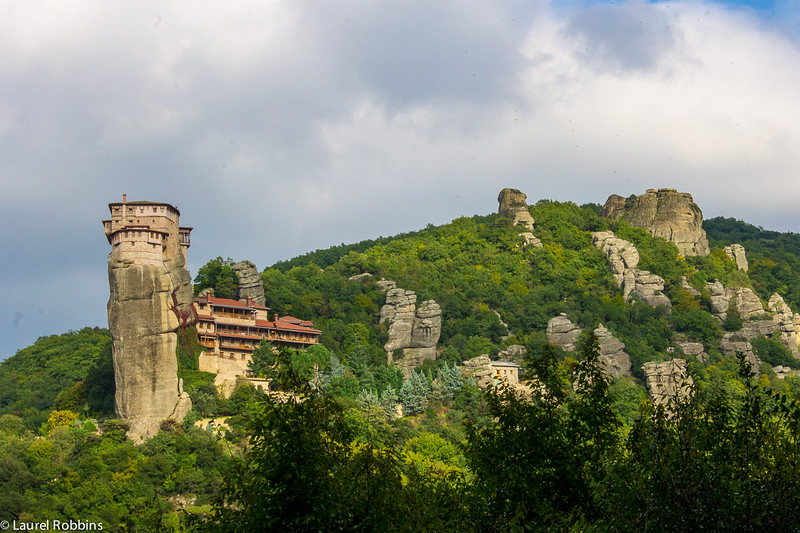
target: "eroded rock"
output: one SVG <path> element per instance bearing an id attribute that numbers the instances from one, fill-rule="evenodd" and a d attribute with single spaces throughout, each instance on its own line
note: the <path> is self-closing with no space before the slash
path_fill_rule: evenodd
<path id="1" fill-rule="evenodd" d="M 653 362 L 645 363 L 642 368 L 645 375 L 648 393 L 654 405 L 659 406 L 668 404 L 669 400 L 678 401 L 688 398 L 694 380 L 687 374 L 687 362 L 683 359 L 674 359 L 669 361 L 659 363 Z"/>
<path id="2" fill-rule="evenodd" d="M 629 355 L 624 351 L 625 345 L 615 337 L 601 324 L 594 331 L 594 335 L 597 337 L 601 353 L 600 360 L 609 376 L 613 378 L 618 378 L 626 375 L 630 375 L 631 364 Z"/>
<path id="3" fill-rule="evenodd" d="M 499 206 L 498 213 L 503 217 L 511 219 L 513 225 L 521 225 L 532 231 L 534 224 L 534 220 L 530 213 L 525 194 L 516 189 L 504 188 L 499 194 L 498 198 Z"/>
<path id="4" fill-rule="evenodd" d="M 744 247 L 740 244 L 731 244 L 733 245 L 724 247 L 723 250 L 728 257 L 736 263 L 738 270 L 747 271 L 749 267 Z"/>
<path id="5" fill-rule="evenodd" d="M 230 268 L 236 273 L 239 283 L 238 296 L 238 300 L 242 302 L 247 302 L 250 298 L 253 303 L 260 306 L 265 306 L 266 302 L 264 290 L 263 281 L 255 265 L 249 261 L 242 261 L 235 264 Z"/>
<path id="6" fill-rule="evenodd" d="M 565 351 L 570 352 L 575 351 L 576 343 L 581 333 L 580 329 L 576 324 L 572 323 L 565 313 L 561 313 L 560 315 L 551 319 L 548 323 L 546 333 L 549 342 L 554 345 L 560 347 Z"/>
<path id="7" fill-rule="evenodd" d="M 609 231 L 592 233 L 593 244 L 604 251 L 613 276 L 618 285 L 622 289 L 625 300 L 629 302 L 631 294 L 635 294 L 645 303 L 654 307 L 663 306 L 671 310 L 671 303 L 668 297 L 661 292 L 664 288 L 664 279 L 646 270 L 636 268 L 639 261 L 639 253 L 635 246 L 628 241 L 619 238 Z"/>
<path id="8" fill-rule="evenodd" d="M 681 255 L 708 255 L 710 251 L 706 234 L 702 227 L 702 212 L 694 202 L 691 195 L 668 188 L 647 189 L 646 194 L 628 200 L 618 195 L 610 195 L 603 208 L 602 216 L 616 220 L 621 218 L 634 226 L 647 230 L 652 236 L 664 238 L 677 246 Z"/>

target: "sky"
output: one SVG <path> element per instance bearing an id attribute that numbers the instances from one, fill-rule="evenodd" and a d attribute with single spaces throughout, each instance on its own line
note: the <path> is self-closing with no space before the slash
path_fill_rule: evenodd
<path id="1" fill-rule="evenodd" d="M 205 0 L 74 0 L 7 0 L 0 16 L 0 186 L 0 360 L 44 336 L 107 323 L 107 244 L 100 221 L 109 216 L 108 203 L 127 199 L 167 202 L 180 208 L 182 225 L 194 227 L 188 261 L 191 273 L 216 256 L 252 260 L 260 269 L 308 251 L 443 224 L 459 217 L 496 212 L 498 191 L 507 186 L 523 190 L 532 204 L 541 199 L 603 203 L 610 194 L 643 194 L 648 188 L 669 187 L 691 193 L 706 217 L 729 216 L 771 229 L 800 233 L 800 0 L 750 1 L 665 1 L 409 0 L 401 2 L 255 0 L 227 3 Z"/>

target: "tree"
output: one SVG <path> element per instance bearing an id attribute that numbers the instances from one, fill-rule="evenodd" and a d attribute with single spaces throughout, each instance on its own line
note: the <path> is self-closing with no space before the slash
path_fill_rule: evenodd
<path id="1" fill-rule="evenodd" d="M 238 295 L 239 284 L 238 277 L 231 267 L 235 263 L 231 258 L 223 259 L 221 256 L 211 260 L 199 269 L 194 281 L 194 293 L 196 297 L 204 288 L 212 288 L 216 297 L 222 298 L 235 299 Z"/>

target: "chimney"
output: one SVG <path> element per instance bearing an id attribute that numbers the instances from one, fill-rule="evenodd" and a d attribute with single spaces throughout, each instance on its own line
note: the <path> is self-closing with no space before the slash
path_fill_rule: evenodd
<path id="1" fill-rule="evenodd" d="M 126 203 L 126 197 L 127 195 L 123 193 L 122 198 L 122 203 Z"/>
<path id="2" fill-rule="evenodd" d="M 248 307 L 252 307 L 253 306 L 253 302 L 252 297 L 248 296 L 247 299 L 247 305 Z"/>

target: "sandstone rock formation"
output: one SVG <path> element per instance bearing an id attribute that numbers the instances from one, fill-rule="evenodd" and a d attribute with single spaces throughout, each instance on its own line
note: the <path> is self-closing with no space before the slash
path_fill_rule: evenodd
<path id="1" fill-rule="evenodd" d="M 790 351 L 794 357 L 800 359 L 800 352 L 798 349 L 800 345 L 800 335 L 798 335 L 798 324 L 800 315 L 793 313 L 791 309 L 788 305 L 778 293 L 774 293 L 768 302 L 768 309 L 775 314 L 773 320 L 776 325 L 784 344 Z"/>
<path id="2" fill-rule="evenodd" d="M 742 319 L 747 320 L 764 313 L 765 311 L 758 296 L 749 288 L 726 288 L 717 280 L 706 283 L 706 288 L 710 295 L 710 299 L 712 314 L 718 318 L 724 321 L 727 316 L 729 305 L 732 304 L 739 312 Z"/>
<path id="3" fill-rule="evenodd" d="M 149 437 L 158 432 L 161 421 L 169 418 L 181 420 L 191 408 L 191 401 L 178 379 L 176 350 L 179 332 L 194 321 L 193 300 L 191 277 L 185 266 L 184 249 L 179 243 L 178 213 L 174 207 L 150 202 L 127 202 L 123 199 L 123 204 L 110 204 L 112 220 L 106 221 L 106 234 L 113 248 L 108 257 L 108 268 L 110 295 L 107 307 L 116 385 L 115 404 L 116 414 L 130 423 L 129 435 L 133 438 Z M 150 207 L 154 212 L 163 206 L 170 209 L 171 218 L 153 214 L 150 230 L 142 233 L 138 219 L 127 219 L 147 209 L 145 222 L 151 223 Z M 149 236 L 157 232 L 165 238 L 156 240 Z M 158 244 L 154 248 L 148 238 Z"/>
<path id="4" fill-rule="evenodd" d="M 666 405 L 671 398 L 673 401 L 687 398 L 693 385 L 693 379 L 687 373 L 687 362 L 682 359 L 673 359 L 673 360 L 660 363 L 652 362 L 645 363 L 642 368 L 646 379 L 646 385 L 650 398 L 655 406 Z"/>
<path id="5" fill-rule="evenodd" d="M 498 199 L 500 216 L 511 219 L 513 225 L 521 225 L 533 231 L 534 220 L 530 213 L 526 199 L 526 195 L 517 189 L 505 188 L 499 194 Z"/>
<path id="6" fill-rule="evenodd" d="M 602 216 L 614 219 L 623 219 L 632 225 L 649 231 L 651 235 L 664 238 L 677 246 L 681 255 L 708 255 L 710 251 L 706 234 L 702 227 L 702 212 L 694 202 L 690 194 L 677 192 L 674 188 L 647 189 L 647 193 L 629 201 L 620 195 L 610 195 L 603 208 Z"/>
<path id="7" fill-rule="evenodd" d="M 600 348 L 600 360 L 609 376 L 615 378 L 625 375 L 630 375 L 631 364 L 629 355 L 624 351 L 625 345 L 610 333 L 601 323 L 594 331 Z M 566 314 L 562 313 L 548 322 L 547 335 L 550 344 L 561 347 L 564 351 L 571 352 L 575 350 L 577 341 L 581 333 L 580 328 L 569 320 Z"/>
<path id="8" fill-rule="evenodd" d="M 541 248 L 544 246 L 539 239 L 535 237 L 533 233 L 529 232 L 524 232 L 519 234 L 519 236 L 522 240 L 522 248 L 524 249 L 532 245 L 535 248 Z"/>
<path id="9" fill-rule="evenodd" d="M 680 284 L 681 288 L 685 290 L 691 294 L 693 296 L 700 296 L 700 292 L 693 288 L 689 283 L 685 276 L 682 276 L 680 280 Z"/>
<path id="10" fill-rule="evenodd" d="M 497 353 L 497 360 L 505 362 L 511 362 L 520 365 L 524 362 L 525 355 L 527 354 L 527 349 L 522 345 L 515 344 L 509 346 Z"/>
<path id="11" fill-rule="evenodd" d="M 266 301 L 262 279 L 255 265 L 249 261 L 242 261 L 235 264 L 230 268 L 236 273 L 239 283 L 238 296 L 238 300 L 242 302 L 247 302 L 250 297 L 253 303 L 260 306 L 266 305 Z"/>
<path id="12" fill-rule="evenodd" d="M 745 250 L 743 246 L 739 244 L 732 244 L 731 246 L 727 246 L 722 249 L 728 257 L 736 263 L 738 269 L 744 271 L 748 271 L 749 265 L 746 256 Z"/>
<path id="13" fill-rule="evenodd" d="M 576 343 L 581 333 L 580 327 L 571 322 L 566 313 L 561 313 L 560 315 L 551 319 L 548 323 L 546 333 L 549 343 L 560 347 L 565 351 L 570 352 L 575 350 Z"/>
<path id="14" fill-rule="evenodd" d="M 389 362 L 393 361 L 394 350 L 403 349 L 403 359 L 396 362 L 407 376 L 426 359 L 436 359 L 436 348 L 441 332 L 441 308 L 434 300 L 425 301 L 417 309 L 416 304 L 416 296 L 415 292 L 399 288 L 392 288 L 387 291 L 385 305 L 381 308 L 379 322 L 389 324 L 388 332 L 389 338 L 384 346 Z"/>
<path id="15" fill-rule="evenodd" d="M 732 333 L 726 333 L 720 343 L 720 351 L 725 355 L 732 357 L 736 357 L 741 354 L 743 354 L 746 362 L 749 364 L 751 371 L 756 375 L 760 375 L 760 360 L 755 354 L 752 346 L 746 337 L 737 331 Z"/>
<path id="16" fill-rule="evenodd" d="M 800 371 L 791 369 L 791 367 L 785 366 L 777 366 L 772 368 L 775 373 L 778 379 L 785 379 L 788 377 L 796 377 L 800 376 Z"/>
<path id="17" fill-rule="evenodd" d="M 705 361 L 709 355 L 705 353 L 703 344 L 698 342 L 685 341 L 683 342 L 678 342 L 677 344 L 681 349 L 685 355 L 697 357 L 701 361 Z"/>
<path id="18" fill-rule="evenodd" d="M 390 353 L 398 349 L 411 347 L 411 334 L 416 306 L 416 293 L 397 288 L 387 290 L 385 305 L 381 308 L 379 322 L 389 324 L 389 338 L 383 349 Z"/>
<path id="19" fill-rule="evenodd" d="M 488 355 L 484 354 L 477 357 L 464 361 L 461 366 L 462 376 L 466 379 L 472 378 L 480 389 L 484 389 L 488 388 L 494 384 L 494 372 L 491 365 L 492 361 Z"/>
<path id="20" fill-rule="evenodd" d="M 653 307 L 664 306 L 671 309 L 671 303 L 668 297 L 660 292 L 664 290 L 664 279 L 646 270 L 636 268 L 639 261 L 638 251 L 633 244 L 625 240 L 618 238 L 610 231 L 592 233 L 593 244 L 604 251 L 615 280 L 622 290 L 626 301 L 630 299 L 630 295 L 634 293 L 644 302 Z"/>
<path id="21" fill-rule="evenodd" d="M 625 375 L 630 375 L 631 364 L 629 355 L 624 351 L 625 345 L 615 337 L 601 324 L 593 331 L 598 340 L 601 354 L 599 358 L 609 376 L 613 378 L 618 378 Z"/>

